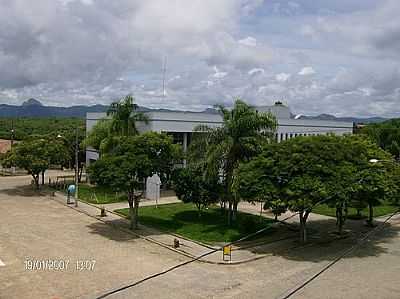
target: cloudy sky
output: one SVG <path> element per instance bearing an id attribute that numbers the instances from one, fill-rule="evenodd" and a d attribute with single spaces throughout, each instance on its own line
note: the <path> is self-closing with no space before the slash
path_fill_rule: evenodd
<path id="1" fill-rule="evenodd" d="M 400 1 L 392 0 L 167 0 L 0 0 L 0 103 L 19 104 L 32 96 L 49 105 L 66 106 L 81 104 L 107 103 L 129 93 L 133 94 L 141 106 L 201 110 L 217 103 L 231 105 L 233 98 L 240 97 L 254 105 L 268 105 L 279 99 L 290 106 L 293 112 L 311 115 L 325 113 L 338 115 L 400 117 Z M 162 88 L 163 63 L 167 61 L 165 95 Z"/>

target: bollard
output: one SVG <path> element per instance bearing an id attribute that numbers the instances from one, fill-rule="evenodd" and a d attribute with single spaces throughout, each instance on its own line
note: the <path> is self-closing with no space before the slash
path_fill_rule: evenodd
<path id="1" fill-rule="evenodd" d="M 174 244 L 173 247 L 175 248 L 179 248 L 180 246 L 180 244 L 179 239 L 175 238 L 174 240 Z"/>
<path id="2" fill-rule="evenodd" d="M 103 205 L 101 208 L 101 215 L 99 216 L 103 217 L 106 217 L 107 216 L 105 207 Z"/>

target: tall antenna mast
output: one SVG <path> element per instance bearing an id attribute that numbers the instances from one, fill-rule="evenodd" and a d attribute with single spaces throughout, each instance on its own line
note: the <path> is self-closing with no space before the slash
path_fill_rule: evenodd
<path id="1" fill-rule="evenodd" d="M 163 97 L 166 97 L 166 78 L 167 62 L 167 58 L 168 57 L 164 56 L 163 61 L 163 65 L 162 69 L 163 75 L 163 88 L 162 86 L 163 93 Z"/>

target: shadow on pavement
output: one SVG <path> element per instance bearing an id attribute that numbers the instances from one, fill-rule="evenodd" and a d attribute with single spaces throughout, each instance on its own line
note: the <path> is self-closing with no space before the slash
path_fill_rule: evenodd
<path id="1" fill-rule="evenodd" d="M 9 196 L 14 196 L 31 197 L 44 196 L 48 196 L 54 191 L 45 186 L 38 190 L 36 190 L 34 186 L 30 185 L 22 185 L 20 186 L 16 186 L 12 188 L 6 189 L 0 189 L 0 194 L 5 194 Z"/>
<path id="2" fill-rule="evenodd" d="M 129 222 L 125 219 L 117 219 L 107 220 L 106 218 L 102 218 L 105 223 L 99 222 L 93 223 L 87 226 L 91 230 L 90 232 L 94 234 L 98 234 L 111 240 L 123 242 L 132 240 L 139 239 L 139 236 L 134 235 L 136 234 L 140 235 L 144 237 L 150 237 L 158 235 L 166 234 L 155 229 L 143 226 L 139 224 L 139 228 L 136 230 L 130 230 L 129 226 Z"/>
<path id="3" fill-rule="evenodd" d="M 257 254 L 271 254 L 282 257 L 289 260 L 317 262 L 334 260 L 338 255 L 357 243 L 356 242 L 372 229 L 364 225 L 365 221 L 351 221 L 344 229 L 345 232 L 341 238 L 336 233 L 336 223 L 335 219 L 320 220 L 313 221 L 308 224 L 308 232 L 309 242 L 305 245 L 300 244 L 298 237 L 281 246 L 271 248 L 271 246 L 265 245 L 246 249 Z M 387 252 L 384 244 L 389 243 L 396 237 L 400 236 L 400 226 L 387 223 L 383 227 L 379 229 L 368 238 L 368 241 L 361 243 L 360 247 L 346 255 L 345 258 L 378 256 Z"/>
<path id="4" fill-rule="evenodd" d="M 115 225 L 118 226 L 123 225 L 123 223 L 119 223 L 119 221 L 117 220 L 114 221 L 109 221 L 111 222 L 106 224 L 107 223 L 96 222 L 91 224 L 87 226 L 90 230 L 90 233 L 100 235 L 114 241 L 122 242 L 131 241 L 137 239 L 138 239 L 138 237 L 132 234 L 127 233 L 116 228 L 115 227 L 110 227 L 110 223 L 113 226 Z M 111 223 L 114 222 L 116 223 Z"/>

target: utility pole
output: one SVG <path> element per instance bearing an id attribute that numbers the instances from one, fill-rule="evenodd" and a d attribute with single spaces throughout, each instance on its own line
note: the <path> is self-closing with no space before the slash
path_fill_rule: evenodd
<path id="1" fill-rule="evenodd" d="M 14 121 L 12 118 L 11 123 L 11 149 L 12 149 L 14 142 L 15 134 L 14 125 Z"/>
<path id="2" fill-rule="evenodd" d="M 167 58 L 168 57 L 164 56 L 162 70 L 163 74 L 163 78 L 162 95 L 164 97 L 166 97 L 167 93 L 166 92 L 166 79 L 167 63 Z"/>
<path id="3" fill-rule="evenodd" d="M 79 206 L 78 205 L 78 190 L 79 172 L 79 152 L 78 133 L 78 126 L 76 129 L 75 149 L 75 189 L 75 207 Z"/>

